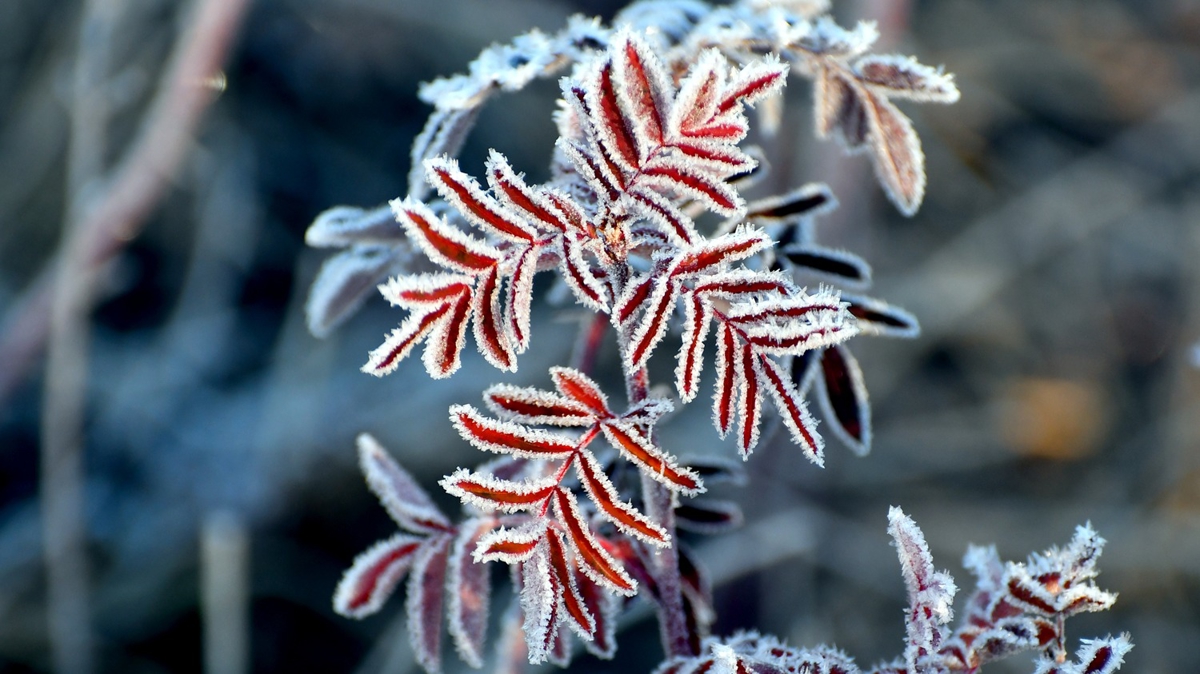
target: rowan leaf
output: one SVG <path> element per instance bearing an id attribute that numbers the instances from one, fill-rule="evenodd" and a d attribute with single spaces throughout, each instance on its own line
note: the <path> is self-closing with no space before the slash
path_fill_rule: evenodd
<path id="1" fill-rule="evenodd" d="M 429 496 L 418 484 L 388 453 L 374 437 L 366 433 L 358 435 L 357 444 L 360 467 L 372 492 L 376 494 L 391 518 L 402 528 L 415 533 L 435 533 L 451 530 L 451 522 L 433 503 Z"/>
<path id="2" fill-rule="evenodd" d="M 335 592 L 333 602 L 335 613 L 351 618 L 362 618 L 377 612 L 412 565 L 415 553 L 422 543 L 422 539 L 405 534 L 396 534 L 390 538 L 379 542 L 356 557 L 350 568 L 346 571 Z"/>

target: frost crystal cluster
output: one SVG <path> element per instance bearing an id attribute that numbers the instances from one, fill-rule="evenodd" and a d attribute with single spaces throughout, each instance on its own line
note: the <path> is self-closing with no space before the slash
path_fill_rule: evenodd
<path id="1" fill-rule="evenodd" d="M 659 444 L 655 427 L 674 407 L 696 399 L 706 361 L 713 362 L 712 422 L 721 438 L 731 433 L 743 459 L 761 442 L 764 416 L 777 414 L 794 443 L 818 465 L 825 447 L 805 400 L 812 393 L 838 438 L 860 455 L 870 448 L 870 415 L 861 372 L 845 341 L 858 334 L 915 337 L 917 321 L 905 311 L 864 295 L 871 271 L 860 257 L 817 244 L 813 221 L 837 204 L 827 187 L 816 184 L 749 201 L 741 193 L 765 174 L 762 150 L 746 145 L 753 107 L 760 138 L 769 138 L 781 122 L 781 92 L 790 74 L 815 82 L 815 133 L 838 138 L 848 151 L 867 151 L 888 197 L 907 215 L 918 209 L 926 186 L 923 154 L 911 124 L 892 101 L 951 103 L 959 96 L 951 76 L 909 58 L 869 53 L 877 34 L 870 23 L 847 30 L 832 22 L 822 1 L 747 0 L 719 8 L 688 0 L 636 3 L 618 16 L 612 28 L 578 17 L 553 36 L 535 31 L 484 51 L 464 74 L 424 84 L 419 96 L 435 108 L 413 148 L 408 194 L 375 211 L 339 206 L 320 215 L 306 234 L 309 245 L 342 249 L 324 265 L 307 305 L 310 329 L 323 336 L 347 318 L 376 286 L 405 316 L 368 358 L 364 371 L 381 376 L 395 371 L 418 347 L 429 376 L 447 378 L 458 370 L 468 334 L 486 361 L 511 372 L 533 341 L 534 278 L 549 271 L 572 300 L 594 313 L 573 366 L 551 368 L 548 388 L 495 385 L 483 392 L 484 407 L 453 405 L 449 419 L 462 438 L 495 458 L 473 469 L 459 468 L 440 483 L 463 503 L 464 518 L 454 523 L 371 436 L 359 437 L 360 463 L 370 486 L 402 531 L 357 557 L 334 595 L 335 609 L 352 618 L 375 613 L 407 574 L 407 616 L 416 657 L 432 673 L 441 667 L 443 622 L 462 660 L 477 668 L 485 663 L 492 561 L 509 565 L 514 591 L 504 633 L 524 636 L 504 642 L 497 657 L 567 664 L 575 638 L 599 658 L 615 653 L 617 621 L 629 599 L 640 594 L 656 606 L 666 658 L 658 672 L 972 673 L 987 661 L 1031 648 L 1043 652 L 1038 672 L 1095 673 L 1115 671 L 1130 644 L 1123 638 L 1085 642 L 1073 662 L 1066 656 L 1063 618 L 1108 607 L 1116 598 L 1091 584 L 1103 540 L 1083 527 L 1069 546 L 1019 564 L 1000 564 L 994 550 L 971 550 L 966 560 L 979 579 L 962 626 L 950 630 L 955 583 L 935 569 L 920 529 L 896 508 L 888 516 L 910 598 L 905 653 L 894 662 L 864 671 L 834 648 L 796 649 L 757 633 L 713 638 L 711 590 L 701 564 L 676 542 L 676 528 L 718 533 L 742 519 L 735 504 L 694 498 L 710 482 L 739 475 L 733 466 L 678 457 Z M 532 185 L 503 155 L 492 151 L 480 179 L 464 171 L 455 158 L 483 103 L 497 94 L 564 71 L 549 182 Z M 612 402 L 591 375 L 600 342 L 610 329 L 615 336 L 625 383 L 624 404 Z M 672 394 L 651 386 L 647 365 L 671 330 L 679 333 Z M 811 290 L 796 284 L 797 276 L 829 282 Z"/>

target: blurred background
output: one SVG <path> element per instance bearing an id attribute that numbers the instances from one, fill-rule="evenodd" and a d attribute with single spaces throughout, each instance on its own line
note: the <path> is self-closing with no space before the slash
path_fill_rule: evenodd
<path id="1" fill-rule="evenodd" d="M 752 485 L 718 493 L 743 504 L 747 525 L 731 535 L 689 540 L 714 575 L 719 633 L 754 627 L 802 645 L 833 641 L 867 666 L 902 651 L 903 582 L 885 531 L 887 507 L 900 504 L 924 529 L 936 559 L 967 589 L 974 584 L 959 563 L 967 545 L 994 542 L 1006 560 L 1069 541 L 1075 525 L 1090 521 L 1107 540 L 1099 585 L 1121 594 L 1114 611 L 1072 619 L 1067 633 L 1076 638 L 1129 631 L 1136 645 L 1124 670 L 1146 674 L 1200 671 L 1200 374 L 1200 112 L 1200 6 L 1188 0 L 860 0 L 834 4 L 839 20 L 878 19 L 885 46 L 955 72 L 963 100 L 951 107 L 905 105 L 923 138 L 930 184 L 923 208 L 913 219 L 897 215 L 875 183 L 868 160 L 812 140 L 809 86 L 793 77 L 785 126 L 767 148 L 776 189 L 819 179 L 830 183 L 844 207 L 818 224 L 819 240 L 863 255 L 876 271 L 871 294 L 914 312 L 924 327 L 918 340 L 855 339 L 874 409 L 874 450 L 859 460 L 831 439 L 822 471 L 785 442 L 763 444 L 746 466 Z M 223 76 L 194 83 L 215 96 L 129 231 L 119 232 L 112 259 L 82 281 L 92 294 L 88 358 L 65 371 L 82 377 L 82 501 L 95 672 L 202 672 L 205 612 L 232 605 L 233 649 L 247 648 L 251 671 L 412 672 L 399 597 L 361 623 L 334 616 L 329 597 L 353 556 L 395 528 L 366 488 L 355 465 L 354 436 L 371 431 L 433 493 L 439 476 L 484 458 L 453 435 L 444 411 L 498 381 L 546 385 L 546 367 L 567 362 L 579 323 L 570 311 L 536 302 L 534 343 L 517 375 L 501 375 L 468 350 L 461 373 L 434 383 L 414 359 L 383 380 L 358 372 L 367 354 L 403 316 L 374 297 L 340 330 L 320 341 L 304 329 L 303 299 L 326 253 L 304 247 L 304 230 L 318 212 L 337 204 L 376 206 L 405 191 L 409 146 L 429 110 L 415 98 L 417 83 L 464 70 L 481 48 L 535 27 L 554 32 L 576 11 L 611 19 L 620 3 L 540 0 L 257 0 L 232 16 Z M 63 426 L 45 414 L 45 280 L 79 204 L 101 202 L 152 118 L 170 55 L 198 23 L 190 3 L 158 0 L 0 1 L 0 555 L 0 672 L 51 671 L 39 480 L 48 483 L 38 446 Z M 478 175 L 487 149 L 494 146 L 535 179 L 546 176 L 556 84 L 544 81 L 488 104 L 463 154 L 464 169 Z M 612 664 L 580 656 L 574 666 L 587 671 L 649 671 L 660 658 L 654 626 L 646 620 L 626 628 Z M 665 447 L 734 456 L 707 423 L 701 402 L 665 430 Z M 90 66 L 104 86 L 81 97 L 79 49 L 98 49 Z M 1031 672 L 1028 657 L 986 671 Z M 154 136 L 140 147 L 169 156 L 170 143 Z M 240 595 L 249 603 L 244 629 L 236 618 Z"/>

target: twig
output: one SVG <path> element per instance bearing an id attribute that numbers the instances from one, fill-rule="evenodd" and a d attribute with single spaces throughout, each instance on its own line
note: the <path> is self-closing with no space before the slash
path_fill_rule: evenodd
<path id="1" fill-rule="evenodd" d="M 248 609 L 249 543 L 245 525 L 230 512 L 216 512 L 206 518 L 202 528 L 201 549 L 201 581 L 204 628 L 204 667 L 206 674 L 242 674 L 249 671 L 249 622 Z"/>
<path id="2" fill-rule="evenodd" d="M 95 269 L 136 237 L 151 209 L 157 204 L 188 147 L 204 111 L 220 91 L 213 78 L 219 75 L 249 1 L 245 0 L 197 0 L 186 32 L 175 48 L 158 93 L 147 114 L 136 141 L 113 172 L 113 178 L 93 207 L 81 213 L 77 226 L 82 235 L 77 254 L 70 264 Z M 51 274 L 42 274 L 44 281 L 35 283 L 5 320 L 0 341 L 0 384 L 0 405 L 26 377 L 50 331 L 50 320 L 47 309 L 55 292 Z M 52 270 L 63 266 L 62 254 L 50 263 Z"/>
<path id="3" fill-rule="evenodd" d="M 184 154 L 192 132 L 216 92 L 204 82 L 220 69 L 245 7 L 245 0 L 198 0 L 188 28 L 172 56 L 163 87 L 147 116 L 138 140 L 123 159 L 110 186 L 92 199 L 88 193 L 100 175 L 107 118 L 102 99 L 109 35 L 117 7 L 116 0 L 92 0 L 86 10 L 77 63 L 68 174 L 69 206 L 57 266 L 52 281 L 39 286 L 33 298 L 20 304 L 23 310 L 44 312 L 15 318 L 19 345 L 26 349 L 26 360 L 14 363 L 4 351 L 0 355 L 13 382 L 22 378 L 11 370 L 30 367 L 32 356 L 29 347 L 40 343 L 39 334 L 49 336 L 42 418 L 41 492 L 48 587 L 48 620 L 55 671 L 86 674 L 94 669 L 89 619 L 82 447 L 92 281 L 100 264 L 135 236 Z"/>

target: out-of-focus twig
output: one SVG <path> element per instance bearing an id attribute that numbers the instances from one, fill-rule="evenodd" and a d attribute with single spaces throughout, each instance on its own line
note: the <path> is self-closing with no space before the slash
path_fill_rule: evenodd
<path id="1" fill-rule="evenodd" d="M 243 674 L 248 671 L 249 659 L 249 543 L 246 527 L 238 517 L 228 512 L 217 512 L 208 516 L 203 524 L 201 539 L 201 571 L 202 607 L 204 622 L 204 671 L 208 674 Z"/>
<path id="2" fill-rule="evenodd" d="M 48 335 L 47 370 L 42 412 L 41 496 L 48 583 L 48 619 L 55 671 L 84 674 L 94 670 L 89 622 L 82 446 L 92 283 L 99 265 L 134 237 L 180 162 L 202 114 L 218 90 L 210 84 L 219 73 L 245 9 L 246 0 L 198 0 L 166 70 L 166 78 L 144 121 L 141 133 L 106 185 L 100 185 L 107 118 L 103 104 L 109 34 L 119 6 L 119 0 L 92 0 L 85 11 L 77 63 L 68 166 L 68 197 L 67 220 L 54 271 L 41 277 L 52 280 L 38 286 L 34 296 L 19 304 L 23 310 L 37 313 L 18 316 L 12 321 L 27 360 L 15 363 L 7 351 L 0 352 L 0 360 L 18 383 L 21 377 L 12 371 L 28 367 L 40 334 Z M 9 346 L 7 336 L 0 348 Z"/>
<path id="3" fill-rule="evenodd" d="M 93 271 L 86 267 L 67 263 L 54 272 L 58 280 L 49 303 L 49 351 L 41 419 L 40 490 L 47 589 L 47 625 L 54 671 L 60 674 L 89 674 L 94 668 L 90 622 L 84 479 L 82 456 L 82 431 L 86 389 L 87 345 L 90 337 L 87 316 Z M 89 188 L 102 176 L 108 118 L 104 92 L 112 35 L 123 9 L 121 0 L 89 0 L 84 7 L 75 62 L 67 162 L 66 210 L 60 256 L 68 261 L 80 258 L 85 240 L 82 215 L 88 209 Z"/>
<path id="4" fill-rule="evenodd" d="M 241 22 L 249 0 L 197 0 L 185 32 L 176 46 L 158 92 L 147 113 L 137 139 L 112 173 L 112 178 L 86 211 L 79 214 L 78 229 L 81 233 L 77 257 L 68 264 L 93 269 L 110 258 L 136 236 L 150 210 L 157 203 L 192 140 L 192 134 L 204 112 L 223 87 L 221 69 Z M 43 273 L 5 319 L 0 336 L 0 405 L 19 386 L 45 343 L 50 329 L 49 307 L 57 285 L 56 273 Z M 65 244 L 51 264 L 51 270 L 63 267 Z"/>

